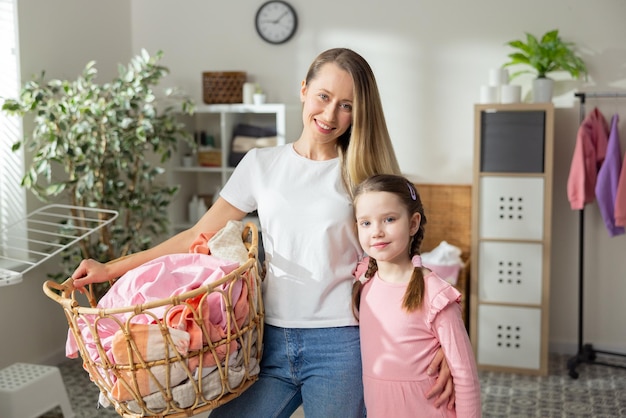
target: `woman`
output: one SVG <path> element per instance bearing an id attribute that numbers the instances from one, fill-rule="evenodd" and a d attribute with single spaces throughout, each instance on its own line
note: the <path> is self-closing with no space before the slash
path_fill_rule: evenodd
<path id="1" fill-rule="evenodd" d="M 154 248 L 106 264 L 84 259 L 73 275 L 76 286 L 117 278 L 129 270 L 162 255 L 186 251 L 199 233 L 219 230 L 230 220 L 241 220 L 247 213 L 258 210 L 268 269 L 263 285 L 265 313 L 264 350 L 259 381 L 239 397 L 212 412 L 211 417 L 288 417 L 303 403 L 306 417 L 364 417 L 359 332 L 350 304 L 353 272 L 362 253 L 353 228 L 350 189 L 374 173 L 400 173 L 387 129 L 376 82 L 370 66 L 361 56 L 349 49 L 337 48 L 322 52 L 311 65 L 301 87 L 303 130 L 298 141 L 277 147 L 251 150 L 244 157 L 221 192 L 217 201 L 193 227 L 180 233 Z M 436 402 L 453 404 L 452 383 L 444 361 L 438 384 L 432 389 L 434 394 L 442 392 Z M 438 367 L 442 357 L 432 365 Z"/>

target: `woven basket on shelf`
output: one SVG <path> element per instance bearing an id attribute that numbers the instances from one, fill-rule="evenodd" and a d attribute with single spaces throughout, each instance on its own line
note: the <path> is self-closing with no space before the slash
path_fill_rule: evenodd
<path id="1" fill-rule="evenodd" d="M 61 284 L 51 281 L 44 282 L 44 293 L 62 306 L 85 369 L 100 390 L 100 403 L 111 403 L 118 414 L 124 417 L 164 416 L 175 418 L 189 417 L 215 408 L 238 396 L 257 380 L 262 351 L 264 311 L 261 293 L 261 280 L 258 262 L 258 230 L 252 222 L 244 226 L 242 239 L 248 252 L 248 260 L 228 274 L 210 284 L 179 295 L 138 305 L 115 308 L 98 308 L 90 288 L 86 294 L 90 306 L 80 306 L 81 293 L 75 290 L 70 279 Z M 176 342 L 182 332 L 165 325 L 163 318 L 175 312 L 185 312 L 184 318 L 201 333 L 201 348 L 182 353 Z M 106 352 L 99 334 L 105 326 L 109 336 L 112 327 L 116 331 L 118 359 L 120 351 L 127 362 L 114 362 Z M 216 338 L 215 328 L 206 321 L 211 309 L 207 310 L 208 301 L 214 302 L 216 298 L 224 309 L 224 325 Z M 146 340 L 140 332 L 152 326 L 150 347 L 157 347 L 158 359 L 147 357 L 141 347 Z M 155 310 L 165 311 L 162 318 L 154 315 Z M 239 289 L 239 296 L 234 296 L 232 288 Z M 137 316 L 141 316 L 142 326 L 138 326 Z M 145 392 L 148 385 L 151 389 L 150 393 Z"/>
<path id="2" fill-rule="evenodd" d="M 243 85 L 246 81 L 247 76 L 246 72 L 203 72 L 202 76 L 203 80 L 203 101 L 207 104 L 218 104 L 243 103 Z"/>

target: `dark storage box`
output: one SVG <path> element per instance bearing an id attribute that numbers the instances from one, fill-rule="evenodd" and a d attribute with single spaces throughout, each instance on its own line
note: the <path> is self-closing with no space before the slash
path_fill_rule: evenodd
<path id="1" fill-rule="evenodd" d="M 543 173 L 544 169 L 545 117 L 545 111 L 483 111 L 481 115 L 481 144 L 480 167 L 481 172 Z"/>

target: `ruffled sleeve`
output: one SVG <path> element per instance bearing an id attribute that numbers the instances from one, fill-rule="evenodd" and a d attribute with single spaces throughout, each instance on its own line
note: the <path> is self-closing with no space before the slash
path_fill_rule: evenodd
<path id="1" fill-rule="evenodd" d="M 481 418 L 481 393 L 475 357 L 461 314 L 460 304 L 456 306 L 452 305 L 460 300 L 460 293 L 452 286 L 433 274 L 424 279 L 428 280 L 427 287 L 433 289 L 431 298 L 424 301 L 431 304 L 427 310 L 428 320 L 428 325 L 442 348 L 454 381 L 455 389 L 455 408 L 457 417 L 474 418 Z"/>
<path id="2" fill-rule="evenodd" d="M 436 317 L 444 308 L 453 303 L 461 303 L 461 293 L 455 288 L 447 282 L 440 278 L 435 274 L 432 273 L 425 276 L 423 280 L 427 281 L 425 296 L 425 301 L 427 309 L 426 314 L 426 322 L 430 327 Z"/>

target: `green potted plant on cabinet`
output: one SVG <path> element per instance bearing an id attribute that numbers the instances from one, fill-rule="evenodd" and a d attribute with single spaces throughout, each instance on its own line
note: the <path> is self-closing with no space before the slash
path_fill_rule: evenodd
<path id="1" fill-rule="evenodd" d="M 253 103 L 256 104 L 264 104 L 266 100 L 266 94 L 258 83 L 256 85 L 255 83 L 255 88 L 253 96 Z"/>
<path id="2" fill-rule="evenodd" d="M 548 78 L 547 74 L 558 71 L 566 71 L 574 80 L 587 75 L 586 65 L 580 56 L 576 53 L 574 43 L 565 41 L 559 36 L 559 31 L 555 29 L 547 32 L 539 39 L 530 33 L 526 33 L 526 40 L 513 40 L 505 43 L 518 51 L 507 55 L 510 59 L 503 67 L 522 65 L 528 67 L 511 74 L 510 78 L 512 79 L 522 74 L 531 73 L 537 75 L 533 82 L 533 98 L 535 102 L 548 102 L 552 100 L 553 80 Z"/>
<path id="3" fill-rule="evenodd" d="M 27 82 L 22 88 L 18 99 L 6 99 L 1 109 L 9 114 L 33 117 L 33 128 L 30 137 L 13 145 L 14 150 L 24 147 L 31 152 L 32 160 L 22 180 L 22 185 L 44 202 L 52 199 L 66 201 L 73 206 L 93 207 L 118 210 L 120 215 L 114 222 L 63 253 L 62 264 L 63 271 L 53 277 L 58 281 L 64 280 L 84 257 L 106 261 L 148 248 L 154 239 L 168 230 L 167 208 L 178 187 L 166 186 L 158 177 L 165 171 L 160 165 L 170 158 L 180 139 L 193 144 L 193 138 L 176 116 L 180 113 L 193 113 L 194 105 L 189 99 L 172 89 L 166 90 L 162 99 L 157 99 L 154 87 L 170 72 L 167 68 L 158 64 L 162 51 L 151 57 L 144 49 L 140 54 L 132 58 L 128 66 L 119 65 L 119 76 L 109 83 L 99 84 L 95 82 L 97 71 L 94 62 L 88 63 L 83 72 L 75 81 L 52 80 L 45 82 L 43 72 L 40 79 Z M 95 291 L 100 294 L 107 289 L 105 285 Z M 62 228 L 80 227 L 80 220 L 76 226 L 63 225 Z"/>

